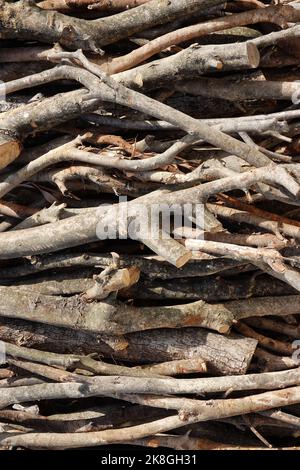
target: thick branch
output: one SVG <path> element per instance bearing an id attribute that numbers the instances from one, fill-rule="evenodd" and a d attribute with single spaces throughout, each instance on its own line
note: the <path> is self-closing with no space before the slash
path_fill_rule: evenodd
<path id="1" fill-rule="evenodd" d="M 81 331 L 54 327 L 43 324 L 14 320 L 2 317 L 0 327 L 0 338 L 5 341 L 40 349 L 75 354 L 88 354 L 95 352 L 110 359 L 128 361 L 138 363 L 157 363 L 181 359 L 202 358 L 206 362 L 209 372 L 220 375 L 244 374 L 247 370 L 257 345 L 255 340 L 238 336 L 224 336 L 199 328 L 169 329 L 157 329 L 154 336 L 152 331 L 133 333 L 125 337 L 110 337 L 97 335 Z"/>
<path id="2" fill-rule="evenodd" d="M 97 52 L 101 47 L 127 37 L 146 28 L 169 22 L 177 18 L 183 17 L 200 9 L 220 4 L 224 0 L 187 0 L 183 2 L 179 0 L 154 0 L 130 10 L 112 16 L 91 21 L 66 16 L 60 13 L 43 10 L 35 6 L 30 2 L 23 0 L 13 3 L 1 1 L 0 5 L 1 21 L 1 37 L 35 40 L 52 44 L 58 42 L 70 48 L 80 48 Z"/>
<path id="3" fill-rule="evenodd" d="M 269 22 L 277 24 L 285 28 L 287 22 L 297 22 L 300 18 L 300 13 L 291 6 L 285 5 L 277 5 L 266 8 L 247 11 L 234 15 L 211 20 L 207 22 L 201 23 L 176 30 L 152 40 L 143 46 L 121 57 L 112 59 L 103 69 L 111 74 L 123 71 L 134 67 L 149 58 L 170 46 L 209 34 L 216 31 L 220 31 L 234 27 L 264 22 Z"/>
<path id="4" fill-rule="evenodd" d="M 221 333 L 228 333 L 232 325 L 240 319 L 251 316 L 284 315 L 295 314 L 299 312 L 300 296 L 269 297 L 227 302 L 223 304 L 208 304 L 200 300 L 188 304 L 160 307 L 134 307 L 120 303 L 114 303 L 110 300 L 103 302 L 85 303 L 78 295 L 67 299 L 62 297 L 47 296 L 12 287 L 0 287 L 1 296 L 0 309 L 0 315 L 5 317 L 22 319 L 75 329 L 82 329 L 88 331 L 113 335 L 121 335 L 132 332 L 158 328 L 178 328 L 196 326 L 215 330 Z"/>

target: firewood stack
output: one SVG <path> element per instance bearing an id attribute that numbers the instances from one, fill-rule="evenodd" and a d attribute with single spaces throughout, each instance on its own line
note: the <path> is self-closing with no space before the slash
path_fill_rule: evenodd
<path id="1" fill-rule="evenodd" d="M 219 449 L 300 448 L 300 68 L 300 1 L 222 0 L 0 0 L 0 306 L 0 448 L 5 449 L 64 449 L 126 444 L 182 450 Z"/>

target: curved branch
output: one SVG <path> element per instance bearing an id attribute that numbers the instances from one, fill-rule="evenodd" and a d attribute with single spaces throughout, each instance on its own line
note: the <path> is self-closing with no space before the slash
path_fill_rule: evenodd
<path id="1" fill-rule="evenodd" d="M 156 54 L 171 46 L 218 31 L 220 31 L 238 26 L 247 25 L 264 22 L 270 22 L 282 27 L 286 27 L 288 22 L 296 22 L 300 20 L 300 12 L 288 5 L 276 5 L 261 9 L 256 9 L 221 18 L 216 19 L 190 26 L 168 33 L 153 40 L 141 47 L 121 57 L 111 59 L 107 64 L 101 66 L 107 73 L 112 74 L 124 71 L 134 67 Z"/>
<path id="2" fill-rule="evenodd" d="M 71 17 L 60 13 L 43 10 L 34 5 L 30 1 L 22 0 L 13 3 L 1 0 L 0 5 L 1 27 L 1 37 L 35 40 L 52 44 L 58 42 L 72 49 L 80 48 L 98 52 L 100 47 L 110 44 L 153 26 L 166 23 L 178 18 L 183 17 L 201 9 L 220 4 L 223 0 L 177 0 L 153 0 L 130 10 L 111 16 L 90 21 Z"/>

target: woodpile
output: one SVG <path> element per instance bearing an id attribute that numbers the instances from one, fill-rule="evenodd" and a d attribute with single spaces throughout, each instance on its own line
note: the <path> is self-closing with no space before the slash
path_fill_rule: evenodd
<path id="1" fill-rule="evenodd" d="M 222 0 L 0 0 L 0 449 L 69 449 L 121 444 L 182 450 L 300 448 L 300 66 L 300 1 Z"/>

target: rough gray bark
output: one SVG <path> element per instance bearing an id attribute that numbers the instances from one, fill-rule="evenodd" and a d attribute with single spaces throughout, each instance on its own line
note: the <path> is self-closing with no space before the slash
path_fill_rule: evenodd
<path id="1" fill-rule="evenodd" d="M 72 448 L 116 444 L 192 449 L 276 448 L 296 445 L 300 395 L 299 349 L 300 275 L 299 269 L 300 187 L 299 70 L 300 9 L 294 1 L 267 5 L 266 0 L 126 0 L 28 0 L 0 1 L 0 79 L 6 83 L 0 86 L 0 371 L 0 448 Z"/>
<path id="2" fill-rule="evenodd" d="M 106 301 L 86 303 L 85 297 L 75 296 L 68 298 L 56 296 L 48 296 L 12 287 L 2 287 L 0 289 L 1 296 L 0 305 L 0 316 L 15 318 L 26 319 L 51 325 L 67 327 L 77 330 L 83 330 L 111 335 L 121 335 L 137 331 L 160 328 L 179 328 L 191 326 L 203 327 L 223 333 L 228 333 L 234 323 L 241 319 L 253 316 L 280 315 L 285 316 L 299 313 L 300 305 L 300 296 L 293 296 L 269 297 L 232 301 L 221 304 L 208 304 L 200 300 L 187 304 L 168 306 L 134 307 L 115 301 L 110 297 Z"/>
<path id="3" fill-rule="evenodd" d="M 156 256 L 142 256 L 121 254 L 119 261 L 121 267 L 132 266 L 137 266 L 148 278 L 170 279 L 179 278 L 204 276 L 214 274 L 225 271 L 225 273 L 231 269 L 236 269 L 239 273 L 239 268 L 244 266 L 239 262 L 222 257 L 217 257 L 207 254 L 202 254 L 191 260 L 181 268 L 175 268 L 163 260 Z M 70 254 L 70 255 L 60 254 L 41 256 L 33 263 L 28 261 L 24 264 L 2 268 L 0 275 L 2 279 L 9 279 L 27 276 L 31 274 L 37 273 L 54 269 L 60 269 L 76 267 L 96 267 L 105 268 L 111 263 L 111 255 L 105 253 L 99 254 L 92 253 Z M 249 266 L 249 270 L 254 269 Z"/>
<path id="4" fill-rule="evenodd" d="M 224 418 L 256 411 L 262 411 L 288 404 L 298 403 L 299 399 L 300 387 L 293 387 L 283 391 L 266 392 L 252 397 L 248 397 L 226 400 L 225 403 L 219 400 L 200 403 L 196 410 L 190 411 L 185 409 L 177 415 L 172 416 L 143 425 L 130 428 L 124 428 L 120 434 L 120 430 L 111 430 L 93 433 L 87 433 L 55 434 L 42 433 L 38 434 L 30 433 L 19 436 L 10 437 L 7 432 L 2 434 L 1 444 L 13 446 L 25 446 L 33 448 L 40 447 L 44 448 L 87 447 L 107 444 L 131 440 L 153 434 L 163 432 L 186 425 L 215 418 L 216 416 Z"/>
<path id="5" fill-rule="evenodd" d="M 101 47 L 127 37 L 146 28 L 165 23 L 192 13 L 202 8 L 206 8 L 223 3 L 223 0 L 200 0 L 187 0 L 183 3 L 179 0 L 159 0 L 158 5 L 156 0 L 110 17 L 91 21 L 70 17 L 57 12 L 53 13 L 41 9 L 26 0 L 21 0 L 12 4 L 2 0 L 0 4 L 1 22 L 1 38 L 20 38 L 30 40 L 37 40 L 51 44 L 58 42 L 68 47 L 96 51 Z"/>
<path id="6" fill-rule="evenodd" d="M 85 332 L 17 320 L 2 317 L 0 325 L 0 339 L 20 345 L 57 352 L 88 354 L 92 351 L 99 354 L 105 358 L 112 358 L 116 360 L 133 361 L 137 360 L 141 363 L 155 363 L 167 361 L 200 357 L 206 362 L 209 371 L 219 375 L 242 374 L 246 372 L 255 350 L 257 342 L 255 340 L 234 335 L 226 336 L 219 335 L 200 328 L 187 328 L 183 330 L 165 329 L 155 330 L 155 336 L 152 331 L 135 333 L 121 337 L 110 337 L 97 335 Z"/>
<path id="7" fill-rule="evenodd" d="M 242 43 L 240 44 L 228 45 L 225 50 L 223 46 L 200 46 L 196 44 L 178 53 L 173 56 L 162 59 L 122 72 L 116 74 L 117 80 L 136 90 L 145 89 L 151 89 L 163 86 L 167 84 L 171 76 L 173 81 L 180 80 L 184 78 L 196 78 L 206 73 L 216 73 L 239 69 L 252 69 L 258 66 L 260 57 L 257 48 L 250 43 Z"/>

